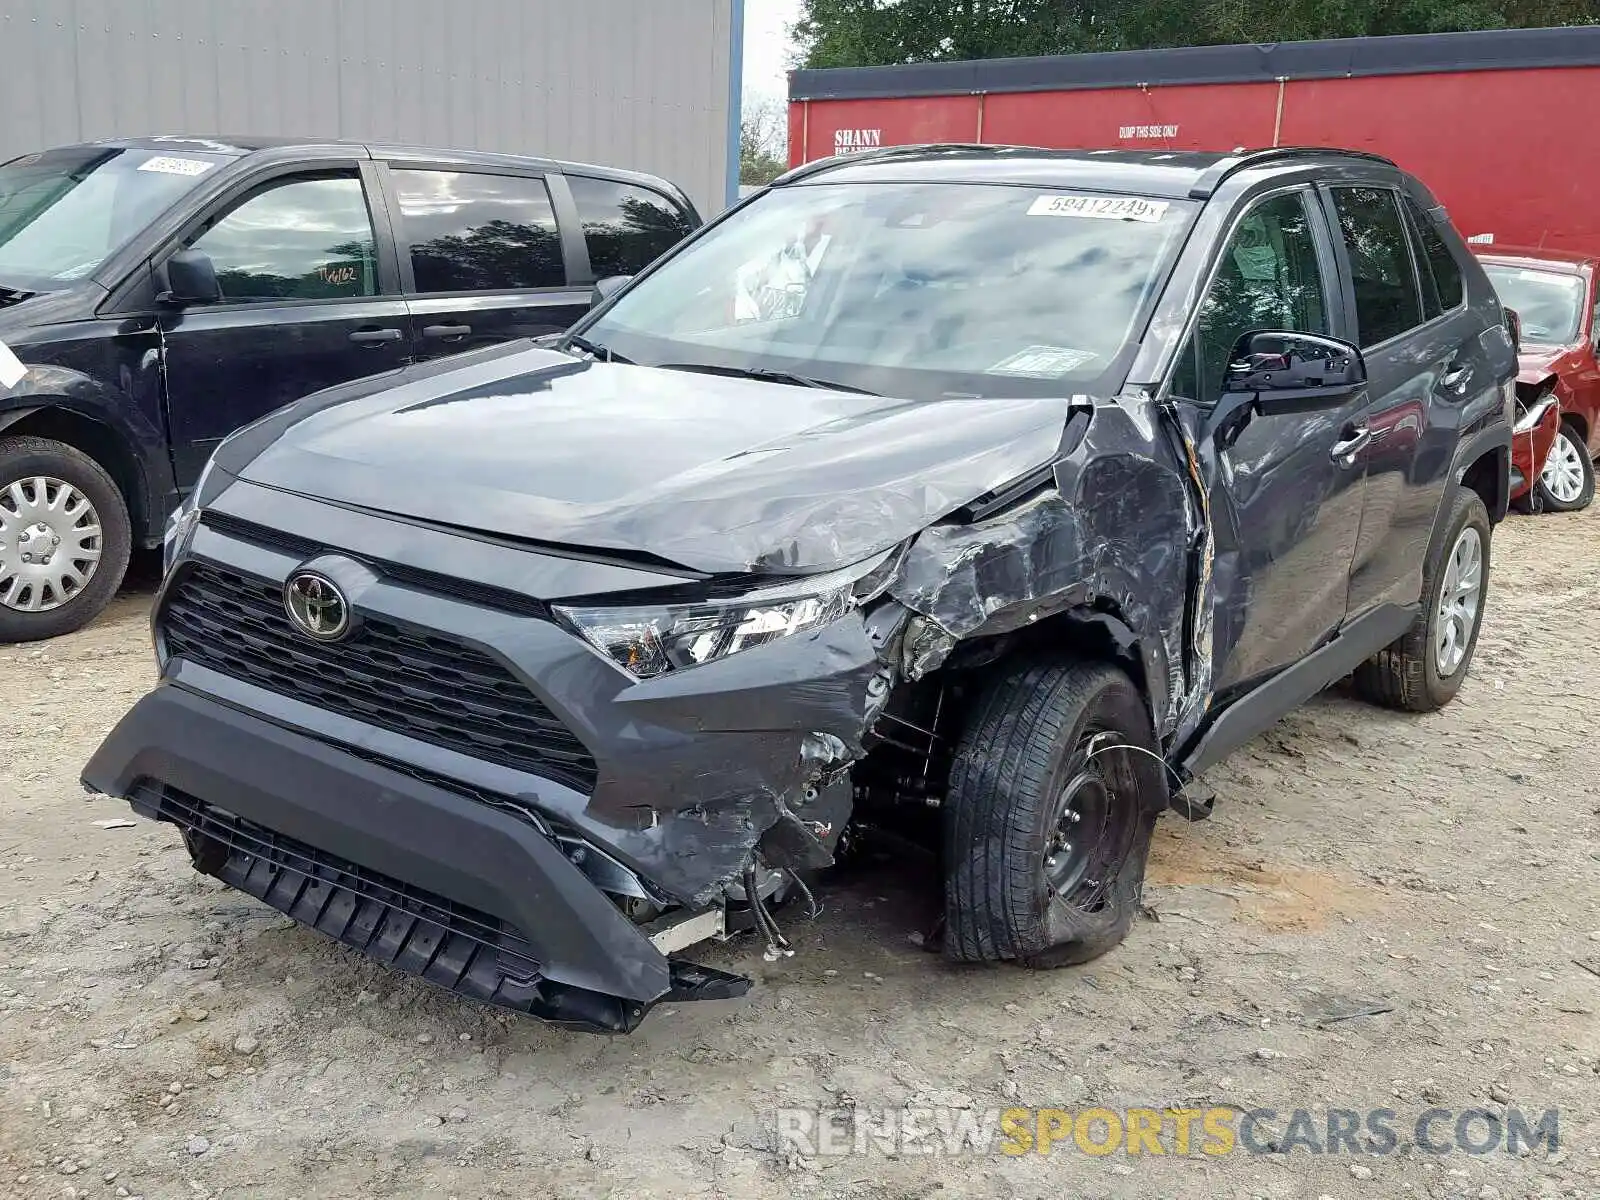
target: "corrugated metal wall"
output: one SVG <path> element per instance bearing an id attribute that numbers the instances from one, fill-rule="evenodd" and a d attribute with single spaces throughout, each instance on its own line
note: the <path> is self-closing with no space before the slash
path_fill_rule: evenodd
<path id="1" fill-rule="evenodd" d="M 108 136 L 178 132 L 341 137 L 546 155 L 652 171 L 677 180 L 709 214 L 721 208 L 725 197 L 733 38 L 738 0 L 0 0 L 0 160 L 48 146 Z"/>

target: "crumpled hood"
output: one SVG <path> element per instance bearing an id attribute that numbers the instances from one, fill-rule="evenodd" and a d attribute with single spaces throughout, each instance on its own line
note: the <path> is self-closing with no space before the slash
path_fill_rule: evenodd
<path id="1" fill-rule="evenodd" d="M 455 370 L 400 374 L 384 389 L 357 388 L 312 398 L 286 411 L 271 440 L 237 471 L 248 481 L 349 504 L 504 536 L 589 548 L 649 554 L 701 572 L 809 572 L 847 565 L 894 545 L 948 513 L 1050 460 L 1058 448 L 1069 408 L 1065 398 L 959 399 L 920 403 L 705 374 L 584 361 L 554 351 L 533 349 L 481 358 Z"/>
<path id="2" fill-rule="evenodd" d="M 1518 358 L 1518 383 L 1537 384 L 1553 375 L 1557 375 L 1569 364 L 1565 361 L 1574 355 L 1573 347 L 1534 345 L 1521 348 Z"/>

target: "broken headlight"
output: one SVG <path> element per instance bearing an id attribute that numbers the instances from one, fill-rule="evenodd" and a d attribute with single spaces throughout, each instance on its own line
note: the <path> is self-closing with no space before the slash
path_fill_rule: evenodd
<path id="1" fill-rule="evenodd" d="M 642 679 L 724 658 L 734 653 L 826 625 L 884 592 L 901 557 L 898 548 L 838 571 L 806 577 L 724 599 L 638 606 L 600 606 L 552 605 L 555 612 L 578 633 L 631 674 Z"/>

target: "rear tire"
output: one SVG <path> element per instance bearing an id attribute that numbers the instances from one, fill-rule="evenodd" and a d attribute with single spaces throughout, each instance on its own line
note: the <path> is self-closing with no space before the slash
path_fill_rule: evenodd
<path id="1" fill-rule="evenodd" d="M 115 482 L 98 463 L 71 445 L 30 436 L 0 438 L 0 642 L 23 642 L 55 637 L 83 627 L 105 608 L 122 582 L 131 554 L 132 532 L 126 504 Z M 40 554 L 50 554 L 48 562 L 39 562 Z"/>
<path id="2" fill-rule="evenodd" d="M 1455 698 L 1469 670 L 1488 596 L 1491 528 L 1484 502 L 1474 491 L 1458 486 L 1451 500 L 1445 533 L 1431 549 L 1425 567 L 1421 611 L 1411 627 L 1401 638 L 1358 667 L 1353 677 L 1356 690 L 1366 699 L 1386 707 L 1413 712 L 1435 712 Z M 1469 605 L 1461 599 L 1470 575 L 1475 544 L 1477 569 L 1476 596 Z"/>
<path id="3" fill-rule="evenodd" d="M 1167 802 L 1165 771 L 1143 697 L 1124 671 L 1102 663 L 1057 663 L 1020 667 L 997 678 L 978 700 L 956 751 L 944 813 L 945 956 L 963 962 L 1013 960 L 1030 967 L 1047 968 L 1086 962 L 1123 941 L 1140 907 L 1145 866 L 1155 821 Z"/>
<path id="4" fill-rule="evenodd" d="M 1545 512 L 1576 512 L 1587 508 L 1593 501 L 1596 489 L 1595 470 L 1584 439 L 1572 424 L 1563 421 L 1544 467 L 1533 487 Z"/>

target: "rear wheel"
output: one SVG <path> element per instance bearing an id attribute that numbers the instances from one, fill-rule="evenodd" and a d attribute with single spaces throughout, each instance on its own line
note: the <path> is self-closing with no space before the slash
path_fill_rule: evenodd
<path id="1" fill-rule="evenodd" d="M 1425 569 L 1421 611 L 1406 634 L 1359 667 L 1353 678 L 1358 691 L 1367 699 L 1388 707 L 1415 712 L 1436 711 L 1454 698 L 1466 676 L 1477 641 L 1488 590 L 1491 529 L 1486 508 L 1478 494 L 1460 486 L 1453 496 L 1444 535 L 1432 549 Z"/>
<path id="2" fill-rule="evenodd" d="M 126 505 L 115 483 L 98 463 L 71 446 L 40 438 L 21 436 L 0 439 L 0 641 L 17 642 L 53 637 L 80 628 L 104 609 L 123 579 L 131 550 L 131 528 Z"/>
<path id="3" fill-rule="evenodd" d="M 946 801 L 944 841 L 946 884 L 944 949 L 947 956 L 960 961 L 1014 960 L 1033 967 L 1055 967 L 1094 959 L 1122 941 L 1138 911 L 1154 822 L 1167 800 L 1164 772 L 1143 698 L 1127 674 L 1106 663 L 1029 665 L 999 677 L 979 700 L 958 747 Z"/>
<path id="4" fill-rule="evenodd" d="M 1583 438 L 1575 427 L 1565 421 L 1560 427 L 1541 474 L 1534 486 L 1546 511 L 1571 512 L 1587 508 L 1593 500 L 1596 486 L 1594 467 Z"/>

